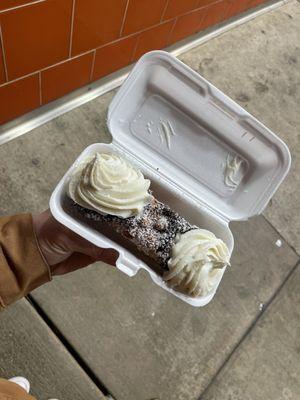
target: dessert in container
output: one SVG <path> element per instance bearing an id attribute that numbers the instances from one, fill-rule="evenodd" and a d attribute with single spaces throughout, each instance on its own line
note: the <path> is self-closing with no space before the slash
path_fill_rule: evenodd
<path id="1" fill-rule="evenodd" d="M 57 220 L 78 234 L 100 247 L 116 249 L 120 254 L 116 264 L 118 269 L 130 276 L 135 275 L 141 268 L 147 270 L 154 282 L 182 300 L 196 307 L 207 305 L 215 295 L 218 285 L 206 296 L 194 298 L 171 289 L 163 280 L 161 275 L 121 238 L 109 237 L 93 228 L 88 223 L 78 219 L 66 205 L 67 189 L 70 177 L 80 162 L 98 152 L 116 153 L 125 158 L 142 171 L 145 177 L 151 180 L 151 189 L 158 200 L 168 205 L 192 224 L 212 232 L 224 241 L 231 254 L 234 246 L 234 239 L 229 225 L 231 221 L 244 220 L 261 213 L 281 183 L 288 172 L 291 160 L 289 150 L 282 140 L 236 103 L 198 74 L 183 63 L 164 51 L 153 51 L 143 56 L 138 62 L 109 105 L 107 123 L 113 141 L 109 144 L 96 143 L 89 146 L 81 153 L 53 191 L 50 201 L 50 208 L 53 215 Z M 226 268 L 224 268 L 218 283 L 219 285 Z"/>

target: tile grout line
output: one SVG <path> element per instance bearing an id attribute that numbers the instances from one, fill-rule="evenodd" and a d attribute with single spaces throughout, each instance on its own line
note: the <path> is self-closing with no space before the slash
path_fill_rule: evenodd
<path id="1" fill-rule="evenodd" d="M 278 296 L 284 287 L 286 283 L 294 273 L 300 265 L 300 261 L 298 259 L 296 263 L 292 268 L 271 296 L 268 301 L 266 301 L 262 310 L 254 319 L 245 331 L 237 343 L 226 357 L 223 362 L 214 375 L 210 381 L 203 390 L 197 400 L 204 400 L 203 396 L 207 393 L 223 370 L 227 365 L 235 353 L 242 345 L 247 338 L 249 334 L 253 331 L 257 324 L 260 320 L 265 314 L 265 312 L 269 309 L 273 302 Z"/>
<path id="2" fill-rule="evenodd" d="M 131 0 L 127 0 L 126 6 L 125 7 L 123 19 L 121 25 L 119 36 L 120 39 L 122 36 L 125 24 L 125 22 L 126 18 L 129 5 L 129 1 Z"/>
<path id="3" fill-rule="evenodd" d="M 270 0 L 268 2 L 272 1 L 272 3 L 267 5 L 253 7 L 248 9 L 229 18 L 228 21 L 223 21 L 218 24 L 209 27 L 204 30 L 204 36 L 202 36 L 203 29 L 197 34 L 199 38 L 194 40 L 192 39 L 184 45 L 179 47 L 180 51 L 176 50 L 172 53 L 177 56 L 205 43 L 210 40 L 214 39 L 219 36 L 225 34 L 229 31 L 247 23 L 251 21 L 255 18 L 260 17 L 269 12 L 273 12 L 285 5 L 295 0 Z M 200 8 L 196 9 L 200 11 Z"/>
<path id="4" fill-rule="evenodd" d="M 235 4 L 233 3 L 229 3 L 227 6 L 226 12 L 223 20 L 222 21 L 226 20 L 231 18 L 230 13 L 230 11 L 232 7 Z M 246 11 L 244 8 L 241 12 L 242 13 Z M 228 16 L 229 14 L 229 18 Z"/>
<path id="5" fill-rule="evenodd" d="M 96 82 L 93 90 L 87 85 L 89 96 L 87 92 L 78 94 L 76 98 L 66 100 L 62 105 L 59 99 L 54 101 L 52 106 L 42 110 L 40 114 L 35 110 L 27 114 L 29 116 L 17 127 L 9 128 L 11 121 L 0 127 L 0 145 L 31 131 L 33 127 L 37 127 L 53 118 L 73 109 L 78 106 L 83 104 L 119 86 L 129 73 L 129 66 L 125 71 L 118 75 L 114 74 L 113 80 L 106 80 L 105 78 Z M 168 46 L 166 50 L 176 57 L 179 55 L 204 44 L 209 40 L 213 39 L 252 20 L 256 17 L 259 17 L 270 11 L 274 11 L 295 0 L 272 0 L 276 2 L 261 8 L 254 7 L 242 13 L 232 17 L 228 21 L 224 21 L 212 30 L 207 29 L 178 42 L 179 43 Z M 18 80 L 35 74 L 37 71 L 24 76 L 14 80 Z M 93 51 L 93 49 L 78 55 L 78 57 Z M 17 118 L 13 121 L 18 121 L 22 120 L 23 116 Z M 0 90 L 1 87 L 10 83 L 10 82 L 0 85 Z M 114 41 L 113 43 L 123 40 L 123 38 Z M 47 69 L 52 68 L 54 65 L 44 68 Z M 100 50 L 104 45 L 98 47 Z M 69 61 L 65 60 L 59 63 Z M 99 84 L 100 81 L 105 83 Z M 138 33 L 133 34 L 138 36 Z M 106 46 L 112 43 L 107 43 Z"/>
<path id="6" fill-rule="evenodd" d="M 166 0 L 165 6 L 162 13 L 160 20 L 160 22 L 162 22 L 166 12 L 167 8 L 169 4 L 170 0 Z"/>
<path id="7" fill-rule="evenodd" d="M 65 349 L 72 357 L 77 363 L 80 367 L 95 385 L 106 398 L 114 400 L 114 397 L 89 366 L 77 351 L 69 342 L 60 330 L 46 313 L 40 305 L 34 299 L 30 293 L 26 297 L 27 300 L 40 317 L 59 341 L 63 345 Z"/>
<path id="8" fill-rule="evenodd" d="M 209 7 L 216 4 L 216 3 L 220 3 L 221 1 L 225 1 L 223 0 L 213 0 L 212 2 L 205 5 L 200 5 L 201 1 L 202 0 L 199 0 L 197 4 L 197 8 L 196 6 L 195 10 L 197 9 L 206 8 L 204 7 Z M 255 5 L 254 9 L 256 7 Z"/>
<path id="9" fill-rule="evenodd" d="M 69 58 L 73 57 L 72 56 L 72 52 L 73 36 L 74 18 L 75 10 L 75 6 L 76 0 L 73 0 L 72 6 L 71 19 L 70 33 L 69 46 Z"/>
<path id="10" fill-rule="evenodd" d="M 203 14 L 200 19 L 199 24 L 197 28 L 198 32 L 199 30 L 200 32 L 203 25 L 204 20 L 205 22 L 205 18 L 207 14 L 208 13 L 203 13 Z"/>
<path id="11" fill-rule="evenodd" d="M 68 61 L 73 60 L 79 57 L 102 48 L 116 43 L 120 41 L 131 37 L 138 36 L 142 33 L 147 31 L 153 28 L 159 27 L 162 23 L 158 21 L 158 23 L 149 27 L 142 29 L 139 31 L 135 32 L 123 37 L 119 37 L 112 41 L 90 49 L 82 53 L 72 56 L 74 57 L 67 58 L 54 64 L 52 64 L 40 70 L 36 70 L 23 76 L 10 80 L 0 85 L 0 88 L 8 84 L 15 82 L 19 80 L 33 75 L 41 71 L 41 72 L 64 63 Z M 194 10 L 186 12 L 174 18 L 167 19 L 163 23 L 179 20 L 177 19 L 181 17 L 208 6 L 201 6 Z M 26 4 L 21 6 L 17 7 L 18 8 L 26 6 Z M 42 2 L 46 0 L 41 0 L 38 2 Z M 130 0 L 128 0 L 128 5 L 129 3 Z M 285 0 L 290 1 L 292 0 Z M 215 1 L 221 1 L 217 0 Z"/>
<path id="12" fill-rule="evenodd" d="M 300 255 L 293 245 L 289 243 L 289 242 L 278 230 L 269 220 L 262 212 L 262 216 L 269 225 L 278 235 L 279 236 L 283 239 L 290 248 L 294 251 L 298 258 L 300 257 Z"/>
<path id="13" fill-rule="evenodd" d="M 8 81 L 8 74 L 6 60 L 6 56 L 5 52 L 3 36 L 1 22 L 0 24 L 0 43 L 2 48 L 3 64 L 4 68 L 5 76 L 6 81 Z"/>
<path id="14" fill-rule="evenodd" d="M 168 46 L 171 42 L 173 33 L 178 20 L 178 18 L 177 16 L 174 20 L 174 21 L 168 36 L 167 44 Z"/>
<path id="15" fill-rule="evenodd" d="M 11 80 L 4 83 L 0 85 L 0 88 L 7 86 L 12 83 L 14 83 L 18 81 L 29 77 L 37 74 L 40 72 L 44 71 L 42 70 L 38 70 L 33 72 L 17 78 Z"/>
<path id="16" fill-rule="evenodd" d="M 41 74 L 41 70 L 39 73 L 39 92 L 40 106 L 42 105 L 42 85 Z"/>
<path id="17" fill-rule="evenodd" d="M 150 27 L 145 28 L 139 31 L 135 32 L 123 37 L 119 37 L 112 41 L 88 50 L 82 53 L 76 55 L 70 58 L 67 58 L 54 64 L 52 64 L 40 70 L 36 70 L 23 76 L 10 80 L 0 85 L 0 88 L 9 84 L 28 77 L 43 71 L 47 70 L 64 63 L 75 59 L 79 57 L 102 48 L 116 43 L 120 41 L 131 37 L 138 36 L 142 33 L 147 31 L 153 28 L 155 28 L 161 25 L 161 22 L 158 23 Z M 167 19 L 163 23 L 174 21 L 174 23 L 181 17 L 185 16 L 208 6 L 207 5 L 199 7 L 194 10 L 186 12 L 174 18 Z M 279 4 L 281 2 L 285 3 L 293 0 L 278 0 Z M 18 8 L 26 6 L 26 5 L 19 6 Z M 221 22 L 226 24 L 226 20 Z M 1 25 L 0 27 L 0 37 L 1 35 Z M 38 2 L 42 2 L 46 0 L 41 0 Z M 128 4 L 129 2 L 131 0 L 128 0 Z M 198 33 L 200 33 L 201 29 L 200 30 Z M 175 24 L 173 28 L 174 30 Z M 221 1 L 217 0 L 215 1 Z"/>
<path id="18" fill-rule="evenodd" d="M 153 28 L 155 28 L 161 25 L 160 23 L 157 24 L 152 26 L 126 36 L 104 44 L 93 49 L 90 49 L 82 53 L 76 55 L 70 58 L 67 58 L 54 64 L 52 64 L 40 70 L 36 70 L 23 76 L 10 80 L 0 85 L 0 88 L 9 84 L 28 77 L 43 71 L 45 71 L 52 68 L 67 62 L 75 59 L 103 48 L 104 47 L 114 44 L 131 37 L 138 36 L 142 33 Z M 172 21 L 172 19 L 169 20 L 164 22 L 164 23 Z"/>
<path id="19" fill-rule="evenodd" d="M 28 74 L 27 76 L 31 75 L 40 71 L 42 72 L 52 68 L 53 67 L 63 64 L 67 62 L 75 59 L 93 52 L 96 49 L 92 49 L 85 52 L 79 54 L 70 58 L 65 59 L 56 63 L 41 69 L 42 70 L 37 70 L 32 73 Z M 22 77 L 18 78 L 16 79 L 21 79 Z"/>
<path id="20" fill-rule="evenodd" d="M 23 76 L 13 79 L 0 85 L 0 89 L 2 87 L 20 80 L 31 76 L 50 69 L 70 61 L 75 60 L 75 59 L 93 52 L 94 51 L 98 50 L 96 49 L 92 49 L 78 55 L 74 56 L 73 57 L 69 59 L 65 59 L 61 61 L 46 67 L 40 70 L 36 70 Z"/>
<path id="21" fill-rule="evenodd" d="M 96 50 L 118 42 L 129 38 L 132 37 L 140 35 L 140 34 L 157 27 L 168 22 L 170 22 L 177 18 L 170 18 L 162 23 L 160 22 L 156 23 L 156 24 L 149 27 L 147 27 L 138 31 L 134 32 L 122 37 L 118 37 L 118 38 L 108 43 L 106 43 L 95 48 Z"/>
<path id="22" fill-rule="evenodd" d="M 92 80 L 93 75 L 94 71 L 95 62 L 96 52 L 96 48 L 93 52 L 93 56 L 91 68 L 90 77 L 89 82 L 93 81 Z"/>
<path id="23" fill-rule="evenodd" d="M 137 35 L 136 42 L 133 49 L 132 55 L 130 61 L 130 62 L 134 62 L 136 53 L 137 51 L 138 46 L 140 41 L 140 36 L 142 35 L 138 34 Z"/>
<path id="24" fill-rule="evenodd" d="M 22 8 L 37 4 L 47 1 L 45 0 L 36 0 L 38 1 L 33 1 L 26 4 L 24 4 L 17 6 L 5 9 L 0 11 L 0 14 L 3 13 L 10 11 L 11 11 Z"/>

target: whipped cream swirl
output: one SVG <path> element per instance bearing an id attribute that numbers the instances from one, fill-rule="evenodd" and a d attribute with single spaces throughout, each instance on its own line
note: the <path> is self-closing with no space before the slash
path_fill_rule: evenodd
<path id="1" fill-rule="evenodd" d="M 142 211 L 143 207 L 151 201 L 152 197 L 148 191 L 150 185 L 150 181 L 144 178 L 142 172 L 136 169 L 127 161 L 116 154 L 104 153 L 97 153 L 93 156 L 88 158 L 81 163 L 79 165 L 72 176 L 69 183 L 69 196 L 78 204 L 86 208 L 97 211 L 103 214 L 108 214 L 124 218 L 126 218 L 137 215 Z"/>
<path id="2" fill-rule="evenodd" d="M 230 255 L 227 247 L 224 242 L 209 231 L 202 229 L 193 229 L 185 233 L 177 235 L 175 244 L 173 245 L 171 257 L 168 262 L 169 271 L 164 274 L 164 280 L 174 289 L 195 297 L 204 296 L 208 295 L 217 285 L 221 277 L 223 268 L 229 264 Z"/>
<path id="3" fill-rule="evenodd" d="M 242 159 L 238 156 L 236 155 L 234 156 L 230 154 L 228 154 L 226 162 L 225 173 L 224 171 L 225 177 L 225 185 L 232 189 L 236 189 L 240 182 L 242 177 L 241 174 L 241 168 L 243 163 L 244 163 Z"/>

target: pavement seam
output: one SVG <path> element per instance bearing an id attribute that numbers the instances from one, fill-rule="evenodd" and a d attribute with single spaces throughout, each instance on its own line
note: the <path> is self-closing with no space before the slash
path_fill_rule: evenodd
<path id="1" fill-rule="evenodd" d="M 71 356 L 94 384 L 108 400 L 115 400 L 115 397 L 110 392 L 104 384 L 97 376 L 81 356 L 76 350 L 69 342 L 60 330 L 55 324 L 49 317 L 40 305 L 39 305 L 30 294 L 26 296 L 27 300 L 47 326 L 56 337 L 60 343 L 64 346 L 65 349 Z"/>
<path id="2" fill-rule="evenodd" d="M 241 347 L 248 336 L 254 329 L 259 321 L 265 314 L 265 312 L 269 309 L 273 302 L 277 297 L 285 286 L 286 283 L 291 277 L 300 265 L 300 261 L 298 259 L 296 263 L 293 267 L 270 298 L 265 304 L 264 302 L 264 307 L 262 311 L 256 316 L 250 325 L 246 330 L 232 350 L 227 356 L 210 381 L 204 389 L 198 398 L 198 400 L 204 400 L 204 396 L 209 390 L 215 382 L 223 370 L 227 365 L 238 349 Z"/>

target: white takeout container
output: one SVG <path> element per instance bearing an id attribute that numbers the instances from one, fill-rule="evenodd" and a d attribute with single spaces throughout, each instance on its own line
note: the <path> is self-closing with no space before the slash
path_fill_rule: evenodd
<path id="1" fill-rule="evenodd" d="M 169 288 L 158 274 L 135 254 L 127 249 L 124 240 L 114 241 L 74 217 L 64 206 L 69 178 L 79 162 L 96 152 L 117 152 L 136 165 L 152 182 L 151 188 L 154 192 L 155 197 L 177 211 L 190 222 L 200 227 L 211 231 L 225 242 L 232 254 L 234 240 L 228 224 L 233 220 L 246 220 L 250 217 L 261 213 L 289 170 L 291 160 L 288 148 L 277 136 L 241 107 L 202 77 L 176 58 L 163 51 L 153 51 L 143 56 L 137 63 L 130 74 L 117 93 L 109 106 L 107 124 L 113 138 L 111 144 L 96 143 L 89 146 L 83 151 L 58 184 L 50 198 L 50 208 L 53 215 L 58 221 L 99 247 L 116 249 L 120 253 L 116 267 L 131 277 L 141 268 L 147 270 L 154 282 L 177 297 L 194 306 L 205 306 L 213 297 L 217 288 L 204 297 L 194 298 L 175 291 Z M 244 160 L 241 179 L 237 188 L 233 190 L 225 185 L 224 170 L 228 154 L 237 155 Z M 170 121 L 176 136 L 171 135 L 169 147 L 166 138 L 161 139 L 161 121 Z"/>

